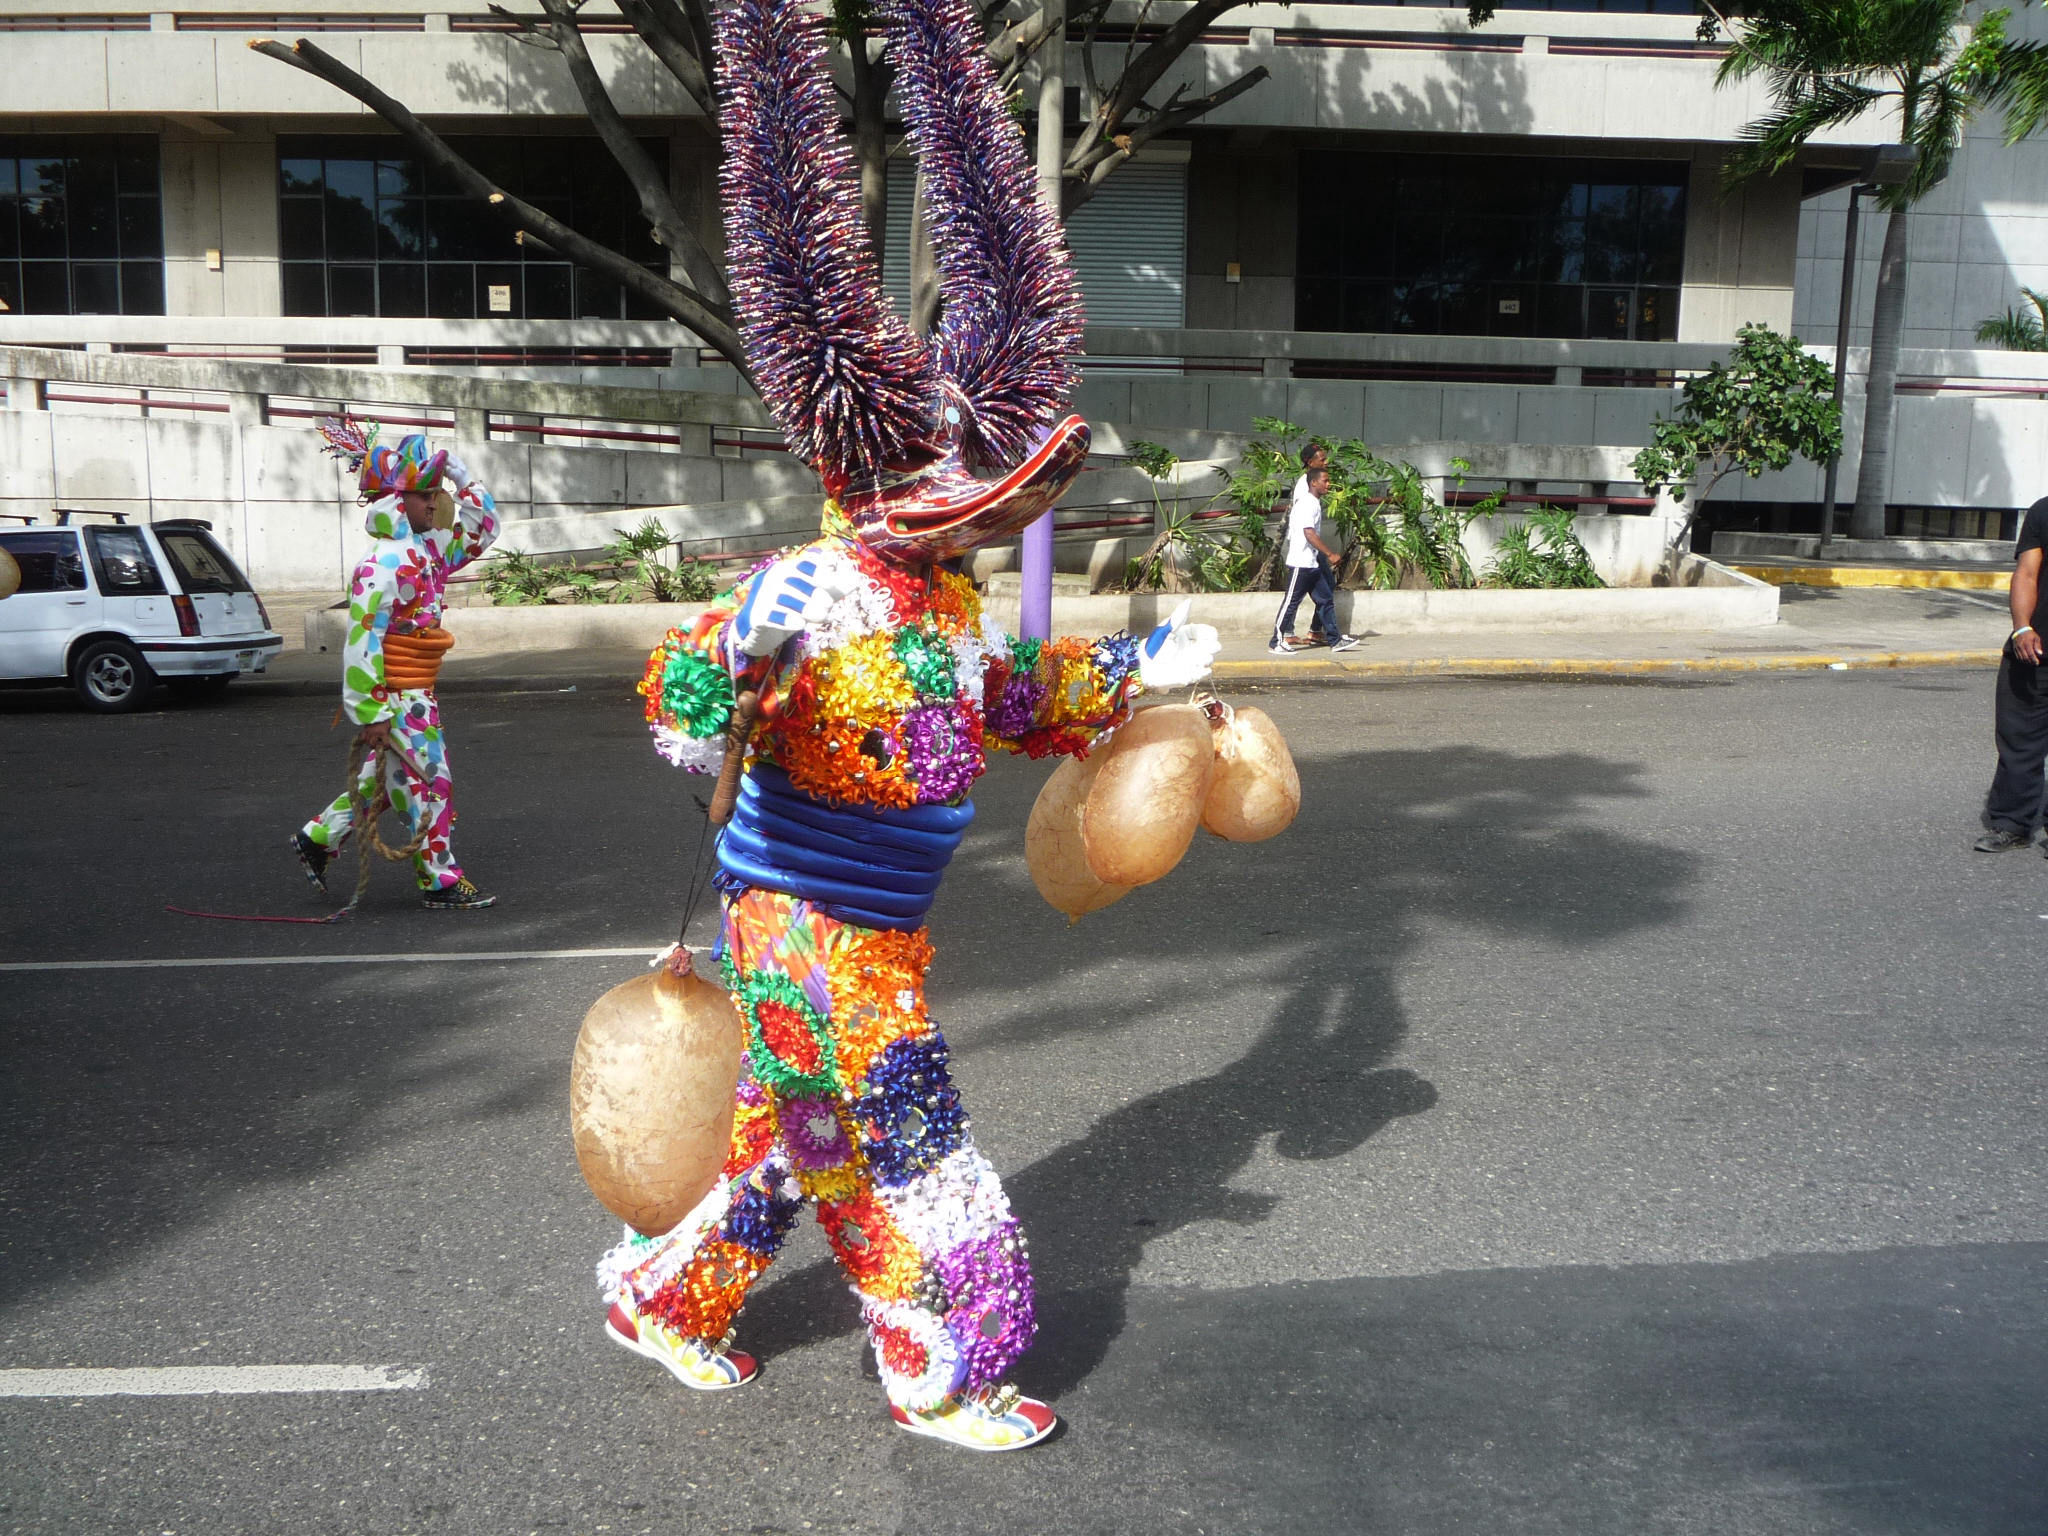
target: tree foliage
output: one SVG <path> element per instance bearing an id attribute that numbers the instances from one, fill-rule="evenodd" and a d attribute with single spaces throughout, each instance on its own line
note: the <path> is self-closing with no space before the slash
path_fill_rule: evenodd
<path id="1" fill-rule="evenodd" d="M 2006 350 L 2048 352 L 2048 295 L 2023 285 L 2020 291 L 2033 308 L 2033 313 L 2014 307 L 2008 308 L 2003 315 L 1987 319 L 1980 323 L 1975 334 L 1977 340 Z"/>
<path id="2" fill-rule="evenodd" d="M 1803 350 L 1797 338 L 1782 335 L 1761 324 L 1742 326 L 1730 357 L 1684 383 L 1677 415 L 1659 418 L 1653 429 L 1653 444 L 1635 455 L 1634 472 L 1650 495 L 1668 486 L 1674 499 L 1703 502 L 1723 476 L 1740 471 L 1751 478 L 1788 467 L 1795 457 L 1824 462 L 1841 446 L 1840 410 L 1831 397 L 1833 373 L 1829 366 Z"/>

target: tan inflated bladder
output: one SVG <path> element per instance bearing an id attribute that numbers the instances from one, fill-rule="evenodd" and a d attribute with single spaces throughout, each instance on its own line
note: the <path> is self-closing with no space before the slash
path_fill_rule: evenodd
<path id="1" fill-rule="evenodd" d="M 728 1153 L 744 1039 L 741 1019 L 724 989 L 665 963 L 606 992 L 587 1012 L 577 1040 L 571 1072 L 571 1117 L 577 1160 L 590 1189 L 607 1209 L 643 1235 L 667 1232 L 710 1192 Z"/>
<path id="2" fill-rule="evenodd" d="M 1201 825 L 1217 835 L 1236 842 L 1260 842 L 1283 831 L 1294 820 L 1301 802 L 1301 781 L 1282 734 L 1268 715 L 1253 706 L 1228 710 L 1214 729 L 1216 768 L 1201 811 Z"/>
<path id="3" fill-rule="evenodd" d="M 1106 757 L 1106 748 L 1084 760 L 1064 759 L 1048 778 L 1035 802 L 1026 827 L 1027 867 L 1039 892 L 1049 904 L 1067 916 L 1071 923 L 1124 897 L 1132 888 L 1103 882 L 1088 865 L 1083 831 L 1087 802 Z"/>
<path id="4" fill-rule="evenodd" d="M 1192 705 L 1162 705 L 1139 710 L 1115 732 L 1088 799 L 1082 831 L 1088 864 L 1097 878 L 1111 885 L 1138 886 L 1163 878 L 1184 856 L 1197 829 L 1215 765 L 1211 728 L 1204 710 Z"/>

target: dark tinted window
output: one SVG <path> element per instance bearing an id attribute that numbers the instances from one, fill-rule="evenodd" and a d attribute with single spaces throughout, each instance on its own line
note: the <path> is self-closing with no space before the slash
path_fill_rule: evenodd
<path id="1" fill-rule="evenodd" d="M 160 314 L 164 313 L 162 213 L 157 140 L 150 135 L 0 135 L 0 306 L 9 312 L 45 314 Z"/>
<path id="2" fill-rule="evenodd" d="M 463 318 L 637 318 L 648 311 L 615 284 L 588 281 L 557 253 L 531 239 L 521 242 L 502 217 L 425 170 L 397 141 L 388 138 L 287 136 L 279 139 L 279 206 L 284 312 L 297 315 Z M 667 265 L 623 173 L 595 139 L 491 137 L 453 140 L 455 149 L 498 184 L 581 232 L 663 273 Z M 666 144 L 642 142 L 658 166 L 666 164 Z"/>
<path id="3" fill-rule="evenodd" d="M 179 583 L 187 593 L 236 593 L 250 590 L 249 583 L 225 552 L 205 533 L 196 530 L 158 531 L 158 537 L 176 570 Z"/>
<path id="4" fill-rule="evenodd" d="M 1510 335 L 1675 340 L 1689 167 L 1682 163 L 1488 155 L 1311 152 L 1303 155 L 1296 326 L 1303 330 Z"/>
<path id="5" fill-rule="evenodd" d="M 83 564 L 75 535 L 69 532 L 24 532 L 0 534 L 0 544 L 14 557 L 22 572 L 20 592 L 83 591 L 86 585 Z"/>
<path id="6" fill-rule="evenodd" d="M 95 578 L 100 591 L 106 596 L 133 596 L 162 594 L 167 590 L 140 530 L 124 527 L 94 527 L 85 533 L 91 551 Z"/>

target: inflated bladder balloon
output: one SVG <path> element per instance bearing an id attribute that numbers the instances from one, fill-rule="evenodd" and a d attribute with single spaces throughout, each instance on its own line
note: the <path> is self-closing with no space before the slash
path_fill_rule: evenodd
<path id="1" fill-rule="evenodd" d="M 1164 705 L 1139 710 L 1115 733 L 1089 796 L 1082 830 L 1087 863 L 1097 878 L 1109 884 L 1134 886 L 1160 879 L 1176 865 L 1191 844 L 1213 773 L 1214 757 L 1210 725 L 1202 709 L 1187 705 Z"/>
<path id="2" fill-rule="evenodd" d="M 735 1093 L 744 1044 L 742 1023 L 726 991 L 691 974 L 677 975 L 666 963 L 607 992 L 586 1014 L 575 1046 L 571 1082 L 572 1129 L 579 1166 L 592 1191 L 604 1206 L 642 1234 L 665 1233 L 711 1190 L 729 1150 Z"/>
<path id="3" fill-rule="evenodd" d="M 1084 760 L 1063 759 L 1038 794 L 1025 831 L 1027 864 L 1034 883 L 1046 901 L 1073 922 L 1126 896 L 1132 887 L 1105 883 L 1087 864 L 1083 827 L 1088 799 L 1107 756 L 1107 748 Z"/>
<path id="4" fill-rule="evenodd" d="M 1300 807 L 1301 792 L 1299 776 L 1281 732 L 1264 712 L 1256 708 L 1237 708 L 1214 728 L 1215 770 L 1201 813 L 1201 824 L 1216 835 L 1238 842 L 1257 842 L 1276 835 L 1291 823 Z"/>
<path id="5" fill-rule="evenodd" d="M 5 549 L 0 549 L 0 600 L 9 597 L 19 590 L 21 579 L 20 567 L 13 557 Z"/>

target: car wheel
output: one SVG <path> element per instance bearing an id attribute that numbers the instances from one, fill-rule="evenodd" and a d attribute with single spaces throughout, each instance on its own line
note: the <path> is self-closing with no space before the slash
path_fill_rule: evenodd
<path id="1" fill-rule="evenodd" d="M 73 684 L 85 707 L 99 712 L 118 713 L 140 709 L 155 677 L 140 653 L 125 640 L 109 639 L 91 643 L 78 654 L 73 667 Z"/>
<path id="2" fill-rule="evenodd" d="M 165 680 L 174 695 L 186 700 L 198 702 L 215 699 L 224 693 L 237 674 L 231 673 L 217 673 L 204 675 L 172 677 Z"/>

